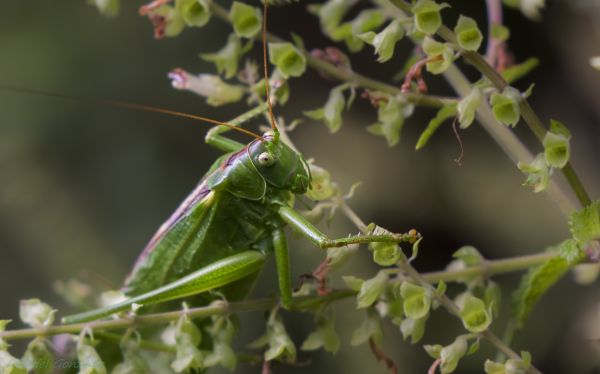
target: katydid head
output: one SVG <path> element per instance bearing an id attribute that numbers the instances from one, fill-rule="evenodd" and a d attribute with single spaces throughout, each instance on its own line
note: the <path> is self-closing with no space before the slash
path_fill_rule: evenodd
<path id="1" fill-rule="evenodd" d="M 299 194 L 305 193 L 309 187 L 311 181 L 309 168 L 303 157 L 283 142 L 273 132 L 269 131 L 263 135 L 262 140 L 256 140 L 249 145 L 248 151 L 253 164 L 268 184 L 277 188 L 286 189 Z"/>

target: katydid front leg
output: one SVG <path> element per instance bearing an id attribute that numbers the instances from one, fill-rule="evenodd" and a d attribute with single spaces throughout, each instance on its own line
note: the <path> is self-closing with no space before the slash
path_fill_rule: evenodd
<path id="1" fill-rule="evenodd" d="M 388 243 L 413 242 L 418 238 L 413 233 L 401 234 L 368 234 L 351 236 L 337 239 L 330 239 L 300 214 L 292 208 L 285 206 L 281 206 L 278 212 L 283 221 L 284 221 L 301 234 L 306 237 L 316 245 L 323 249 L 345 246 L 351 244 L 358 244 L 379 242 Z"/>
<path id="2" fill-rule="evenodd" d="M 130 298 L 120 303 L 103 308 L 68 316 L 63 318 L 62 323 L 80 323 L 99 319 L 117 313 L 130 310 L 133 304 L 146 305 L 156 304 L 193 295 L 211 290 L 226 285 L 250 275 L 260 270 L 264 264 L 266 257 L 259 251 L 245 251 L 219 260 L 196 271 L 178 280 L 150 292 Z"/>

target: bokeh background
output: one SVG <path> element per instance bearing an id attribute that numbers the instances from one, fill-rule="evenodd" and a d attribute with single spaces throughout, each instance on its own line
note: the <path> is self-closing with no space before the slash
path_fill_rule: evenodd
<path id="1" fill-rule="evenodd" d="M 18 319 L 18 300 L 37 296 L 66 313 L 68 306 L 53 290 L 53 282 L 76 277 L 108 287 L 118 287 L 136 257 L 152 233 L 190 191 L 219 153 L 203 143 L 206 126 L 170 117 L 0 90 L 0 318 Z M 461 168 L 453 160 L 460 150 L 449 125 L 443 126 L 425 149 L 414 151 L 415 141 L 434 111 L 420 108 L 406 123 L 399 146 L 389 149 L 382 138 L 369 135 L 364 128 L 376 120 L 375 110 L 359 98 L 338 133 L 331 136 L 323 124 L 308 120 L 291 135 L 302 152 L 327 169 L 343 189 L 363 181 L 351 204 L 362 217 L 397 232 L 417 227 L 425 236 L 416 265 L 421 271 L 440 270 L 450 261 L 452 252 L 463 245 L 475 245 L 488 259 L 535 253 L 569 236 L 566 221 L 552 201 L 521 186 L 524 177 L 494 143 L 477 125 L 461 134 L 466 154 Z M 75 95 L 137 102 L 205 115 L 217 119 L 229 119 L 246 110 L 243 104 L 215 108 L 207 106 L 201 98 L 171 89 L 165 73 L 178 66 L 193 72 L 214 72 L 214 67 L 200 60 L 197 53 L 217 51 L 225 42 L 231 28 L 216 19 L 203 29 L 188 29 L 175 39 L 155 41 L 148 21 L 136 15 L 139 2 L 125 2 L 118 18 L 106 19 L 84 1 L 3 1 L 0 7 L 0 84 L 37 88 Z M 600 175 L 597 162 L 600 143 L 600 73 L 589 66 L 589 57 L 600 54 L 600 1 L 561 1 L 549 1 L 540 22 L 529 21 L 513 9 L 504 14 L 512 35 L 508 44 L 517 62 L 536 55 L 542 63 L 533 73 L 516 84 L 521 90 L 536 82 L 531 104 L 544 120 L 556 118 L 567 124 L 573 133 L 573 162 L 593 198 L 600 196 Z M 544 297 L 513 347 L 530 350 L 538 367 L 547 373 L 600 373 L 600 343 L 589 339 L 600 337 L 600 294 L 598 285 L 578 286 L 567 276 Z M 277 372 L 385 372 L 365 346 L 349 347 L 349 336 L 363 318 L 350 301 L 339 304 L 337 315 L 343 346 L 335 357 L 325 353 L 301 354 L 301 360 L 313 360 L 309 367 L 288 368 L 274 367 Z M 322 48 L 332 44 L 319 33 L 317 20 L 305 11 L 305 2 L 271 10 L 270 31 L 288 38 L 291 31 L 302 35 L 309 48 Z M 335 82 L 326 81 L 310 70 L 303 79 L 291 81 L 292 95 L 289 104 L 276 110 L 288 120 L 302 117 L 301 111 L 321 106 Z M 385 350 L 398 364 L 402 373 L 423 373 L 431 362 L 420 346 L 403 343 L 398 328 L 386 324 Z M 352 57 L 354 70 L 387 81 L 400 70 L 413 45 L 403 40 L 393 60 L 381 66 L 375 62 L 370 47 Z M 423 343 L 448 344 L 461 329 L 460 322 L 441 311 L 431 317 Z M 319 263 L 322 254 L 304 240 L 291 241 L 294 274 L 306 273 Z M 451 1 L 453 8 L 443 13 L 451 26 L 460 12 L 475 18 L 485 28 L 484 0 Z M 313 327 L 310 316 L 285 314 L 292 335 L 299 344 Z M 339 274 L 373 275 L 375 270 L 368 253 L 362 251 Z M 262 333 L 261 313 L 246 315 L 238 342 L 244 344 Z M 458 372 L 480 373 L 483 358 L 495 355 L 485 343 L 477 356 L 462 361 Z M 276 289 L 271 265 L 254 293 L 267 296 Z M 356 231 L 341 215 L 325 230 L 334 236 Z M 497 277 L 505 291 L 505 305 L 521 274 Z M 432 93 L 453 94 L 442 80 L 426 76 Z M 522 125 L 516 130 L 537 152 L 539 148 Z M 237 372 L 257 372 L 260 368 L 240 366 Z M 505 321 L 500 320 L 493 326 L 501 333 Z M 469 67 L 463 66 L 471 77 L 477 77 Z"/>

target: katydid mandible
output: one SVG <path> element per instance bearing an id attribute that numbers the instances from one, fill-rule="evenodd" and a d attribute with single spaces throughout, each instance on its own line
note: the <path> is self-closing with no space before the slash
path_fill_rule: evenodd
<path id="1" fill-rule="evenodd" d="M 263 32 L 263 50 L 267 103 L 272 129 L 260 136 L 231 124 L 174 112 L 167 109 L 145 107 L 136 104 L 116 103 L 137 109 L 178 115 L 219 125 L 207 133 L 206 142 L 225 152 L 210 168 L 198 185 L 166 222 L 161 226 L 142 252 L 125 282 L 124 290 L 129 299 L 114 305 L 65 317 L 62 323 L 76 323 L 94 320 L 131 309 L 134 304 L 145 306 L 182 298 L 219 288 L 229 301 L 242 298 L 249 293 L 254 280 L 270 254 L 274 253 L 277 270 L 281 304 L 285 308 L 292 307 L 292 292 L 289 261 L 284 226 L 288 225 L 322 249 L 357 243 L 383 242 L 394 243 L 411 240 L 410 235 L 394 234 L 360 235 L 331 240 L 292 208 L 294 196 L 304 194 L 311 185 L 310 167 L 302 156 L 281 140 L 271 107 L 266 56 L 266 5 L 265 1 Z M 245 145 L 221 135 L 222 126 L 252 135 L 257 139 Z"/>

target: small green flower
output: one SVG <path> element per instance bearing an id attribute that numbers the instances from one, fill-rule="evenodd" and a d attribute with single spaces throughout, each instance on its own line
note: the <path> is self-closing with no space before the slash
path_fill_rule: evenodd
<path id="1" fill-rule="evenodd" d="M 412 11 L 414 14 L 415 26 L 418 31 L 429 34 L 434 34 L 441 25 L 442 21 L 440 11 L 445 8 L 450 7 L 449 5 L 445 3 L 439 4 L 431 0 L 420 0 L 413 6 Z"/>
<path id="2" fill-rule="evenodd" d="M 429 37 L 425 37 L 422 44 L 423 51 L 433 61 L 426 63 L 427 70 L 433 74 L 440 74 L 446 71 L 455 60 L 455 56 L 454 51 L 449 44 L 438 42 Z"/>
<path id="3" fill-rule="evenodd" d="M 458 20 L 457 24 L 454 30 L 457 38 L 458 43 L 463 49 L 471 51 L 477 51 L 481 45 L 483 38 L 481 31 L 478 29 L 477 24 L 474 19 L 467 17 L 461 15 Z"/>
<path id="4" fill-rule="evenodd" d="M 233 25 L 235 34 L 240 37 L 251 38 L 258 34 L 262 26 L 262 15 L 259 9 L 237 1 L 234 1 L 229 13 L 229 18 Z"/>
<path id="5" fill-rule="evenodd" d="M 211 14 L 209 5 L 207 0 L 176 0 L 176 9 L 181 16 L 183 20 L 187 26 L 200 27 L 206 25 L 211 18 Z"/>
<path id="6" fill-rule="evenodd" d="M 508 126 L 515 127 L 520 118 L 520 109 L 519 104 L 521 100 L 520 93 L 515 89 L 511 87 L 506 87 L 502 93 L 494 92 L 491 97 L 490 102 L 492 106 L 493 114 L 496 120 Z"/>
<path id="7" fill-rule="evenodd" d="M 294 45 L 288 42 L 284 42 L 282 43 L 269 43 L 269 61 L 279 69 L 285 78 L 291 77 L 299 77 L 306 71 L 306 58 Z"/>

